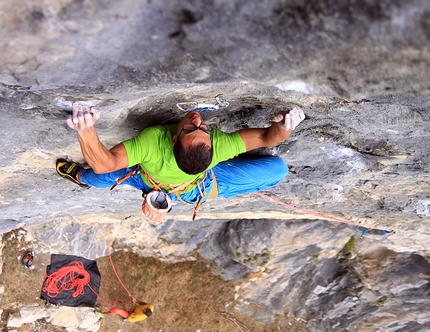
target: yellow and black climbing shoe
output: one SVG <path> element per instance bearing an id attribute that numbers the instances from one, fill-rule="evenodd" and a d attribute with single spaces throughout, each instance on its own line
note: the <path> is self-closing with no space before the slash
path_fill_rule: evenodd
<path id="1" fill-rule="evenodd" d="M 83 167 L 75 163 L 62 160 L 58 160 L 56 164 L 56 169 L 58 174 L 64 178 L 76 184 L 78 184 L 81 188 L 85 189 L 89 189 L 91 187 L 85 184 L 84 184 L 78 180 L 77 175 L 80 170 L 84 168 Z"/>

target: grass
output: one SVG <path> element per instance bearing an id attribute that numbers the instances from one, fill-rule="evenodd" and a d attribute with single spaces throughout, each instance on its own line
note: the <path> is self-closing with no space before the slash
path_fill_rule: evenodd
<path id="1" fill-rule="evenodd" d="M 340 252 L 338 256 L 340 260 L 344 261 L 346 263 L 353 263 L 359 261 L 363 259 L 363 256 L 359 254 L 356 247 L 355 246 L 355 237 L 351 236 L 347 243 L 345 245 Z"/>

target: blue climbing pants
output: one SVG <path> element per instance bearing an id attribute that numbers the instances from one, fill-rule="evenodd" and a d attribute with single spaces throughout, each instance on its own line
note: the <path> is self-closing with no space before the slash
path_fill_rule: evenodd
<path id="1" fill-rule="evenodd" d="M 234 159 L 222 162 L 216 165 L 213 169 L 208 171 L 207 175 L 200 188 L 196 188 L 189 192 L 180 195 L 181 199 L 187 203 L 194 204 L 198 202 L 202 196 L 201 192 L 206 194 L 203 201 L 207 199 L 214 185 L 214 174 L 218 188 L 218 197 L 230 198 L 239 194 L 250 193 L 263 190 L 274 186 L 282 180 L 288 173 L 288 167 L 281 158 L 272 156 L 249 159 Z M 99 188 L 103 188 L 110 187 L 116 183 L 116 180 L 135 170 L 137 166 L 121 169 L 110 173 L 102 174 L 97 174 L 91 169 L 84 169 L 80 174 L 81 181 L 87 185 Z M 121 184 L 127 184 L 140 190 L 145 194 L 150 192 L 153 189 L 144 183 L 139 173 L 123 181 Z M 172 201 L 180 201 L 175 194 L 170 193 L 169 195 Z"/>

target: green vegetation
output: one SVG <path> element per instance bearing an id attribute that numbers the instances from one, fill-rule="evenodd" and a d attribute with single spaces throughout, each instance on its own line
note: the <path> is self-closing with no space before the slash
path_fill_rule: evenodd
<path id="1" fill-rule="evenodd" d="M 246 265 L 250 263 L 254 265 L 261 266 L 267 264 L 270 258 L 270 254 L 266 252 L 262 253 L 246 254 L 243 258 L 243 254 L 237 251 L 236 256 L 239 260 L 241 263 Z"/>
<path id="2" fill-rule="evenodd" d="M 356 237 L 352 236 L 349 240 L 345 245 L 338 255 L 339 259 L 348 263 L 354 262 L 362 259 L 364 257 L 361 255 L 359 255 L 357 250 L 355 246 L 355 238 Z"/>

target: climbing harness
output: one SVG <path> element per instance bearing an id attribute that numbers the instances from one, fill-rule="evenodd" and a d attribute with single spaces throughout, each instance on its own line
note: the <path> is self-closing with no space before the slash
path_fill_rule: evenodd
<path id="1" fill-rule="evenodd" d="M 181 198 L 180 194 L 185 192 L 189 187 L 195 185 L 198 190 L 200 194 L 200 198 L 196 205 L 194 206 L 194 210 L 192 218 L 193 222 L 194 221 L 199 210 L 204 201 L 207 194 L 206 190 L 204 186 L 204 182 L 206 178 L 209 171 L 206 171 L 204 177 L 200 179 L 196 178 L 185 183 L 177 185 L 172 185 L 155 181 L 150 175 L 145 172 L 142 173 L 146 178 L 149 183 L 153 186 L 154 190 L 161 191 L 161 187 L 166 187 L 170 188 L 169 193 L 173 193 L 180 201 L 186 204 L 191 204 L 186 202 Z M 213 180 L 213 186 L 208 198 L 215 198 L 218 194 L 217 184 L 214 172 L 210 170 Z M 145 213 L 143 204 L 142 206 L 142 211 Z M 166 195 L 167 199 L 170 196 Z"/>
<path id="2" fill-rule="evenodd" d="M 140 173 L 140 167 L 138 167 L 138 168 L 129 173 L 122 177 L 116 180 L 116 183 L 109 189 L 112 190 L 118 185 L 124 181 Z"/>
<path id="3" fill-rule="evenodd" d="M 296 211 L 316 216 L 321 218 L 351 225 L 355 226 L 354 229 L 355 230 L 362 233 L 360 238 L 363 238 L 365 234 L 383 235 L 385 234 L 396 233 L 392 230 L 390 231 L 363 227 L 358 225 L 355 223 L 350 221 L 329 216 L 312 211 L 296 207 L 290 204 L 286 203 L 264 194 L 259 192 L 255 192 L 255 194 L 265 199 L 276 203 Z"/>
<path id="4" fill-rule="evenodd" d="M 171 209 L 172 205 L 171 200 L 166 191 L 162 189 L 158 186 L 154 184 L 154 189 L 147 194 L 143 194 L 142 212 L 146 217 L 155 223 L 161 223 L 164 219 L 166 215 Z M 116 183 L 109 189 L 111 190 L 121 183 L 129 178 L 141 173 L 141 169 L 138 164 L 138 167 L 124 176 L 116 180 Z M 144 171 L 143 174 L 149 176 Z"/>
<path id="5" fill-rule="evenodd" d="M 196 205 L 194 206 L 194 210 L 192 218 L 193 222 L 194 221 L 199 210 L 201 206 L 204 202 L 204 198 L 205 198 L 207 194 L 206 190 L 204 186 L 204 181 L 207 175 L 207 171 L 204 178 L 200 180 L 199 181 L 196 185 L 198 189 L 200 194 L 200 198 Z M 208 197 L 209 200 L 218 196 L 218 188 L 216 179 L 215 174 L 212 169 L 210 171 L 212 175 L 213 182 L 213 186 L 210 193 Z M 175 195 L 179 198 L 178 199 L 187 204 L 190 204 L 186 202 L 177 194 Z"/>
<path id="6" fill-rule="evenodd" d="M 226 97 L 222 94 L 218 94 L 215 98 L 215 104 L 200 103 L 194 102 L 184 102 L 176 103 L 176 107 L 182 112 L 175 115 L 161 122 L 160 124 L 163 124 L 178 117 L 184 113 L 193 112 L 213 111 L 216 110 L 228 107 L 229 103 L 226 101 Z"/>
<path id="7" fill-rule="evenodd" d="M 174 194 L 180 201 L 186 204 L 191 204 L 186 202 L 181 198 L 180 194 L 186 192 L 190 186 L 195 186 L 198 188 L 200 195 L 200 199 L 194 207 L 192 219 L 194 221 L 207 193 L 204 186 L 204 181 L 209 171 L 206 171 L 205 176 L 200 179 L 195 178 L 185 183 L 177 185 L 173 185 L 155 181 L 149 174 L 141 170 L 139 164 L 137 168 L 124 176 L 116 180 L 116 183 L 110 188 L 111 190 L 121 183 L 129 178 L 139 174 L 141 174 L 146 178 L 148 183 L 153 187 L 153 190 L 147 194 L 143 194 L 142 211 L 146 217 L 155 223 L 159 224 L 163 221 L 167 213 L 171 211 L 172 205 L 168 192 Z M 210 170 L 213 180 L 213 187 L 208 197 L 209 198 L 215 198 L 218 194 L 217 182 L 213 170 Z M 169 192 L 161 188 L 170 188 Z"/>

